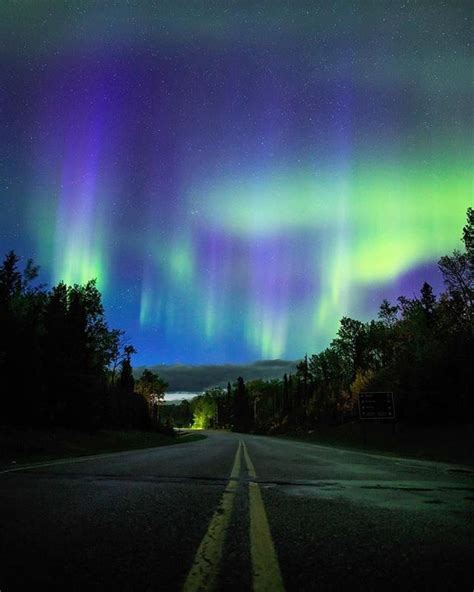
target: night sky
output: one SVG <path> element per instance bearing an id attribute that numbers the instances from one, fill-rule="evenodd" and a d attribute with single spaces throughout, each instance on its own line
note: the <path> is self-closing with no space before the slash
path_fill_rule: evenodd
<path id="1" fill-rule="evenodd" d="M 102 291 L 109 325 L 124 329 L 139 352 L 134 363 L 232 363 L 271 358 L 295 359 L 325 348 L 344 314 L 364 320 L 375 316 L 381 299 L 415 295 L 425 278 L 439 289 L 442 285 L 435 261 L 458 246 L 467 207 L 473 204 L 473 113 L 472 10 L 469 2 L 320 2 L 224 2 L 112 2 L 4 1 L 0 5 L 0 254 L 12 249 L 25 259 L 32 256 L 41 267 L 44 282 L 82 283 L 95 276 Z"/>

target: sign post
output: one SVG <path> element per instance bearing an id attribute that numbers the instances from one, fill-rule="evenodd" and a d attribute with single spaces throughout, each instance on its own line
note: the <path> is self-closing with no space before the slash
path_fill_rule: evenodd
<path id="1" fill-rule="evenodd" d="M 359 395 L 359 416 L 361 420 L 376 419 L 395 419 L 395 408 L 392 392 L 361 392 Z"/>
<path id="2" fill-rule="evenodd" d="M 361 420 L 380 420 L 382 419 L 395 420 L 395 408 L 393 394 L 392 392 L 361 392 L 359 395 L 359 416 Z M 368 440 L 367 435 L 366 421 L 362 421 L 364 439 L 364 443 L 367 444 Z M 395 421 L 393 424 L 395 431 Z"/>

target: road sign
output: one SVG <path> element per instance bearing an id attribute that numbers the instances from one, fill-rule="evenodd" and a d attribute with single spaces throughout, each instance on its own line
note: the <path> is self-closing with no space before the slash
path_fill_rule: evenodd
<path id="1" fill-rule="evenodd" d="M 393 392 L 361 392 L 359 395 L 359 413 L 360 419 L 395 419 L 395 410 L 393 396 Z"/>

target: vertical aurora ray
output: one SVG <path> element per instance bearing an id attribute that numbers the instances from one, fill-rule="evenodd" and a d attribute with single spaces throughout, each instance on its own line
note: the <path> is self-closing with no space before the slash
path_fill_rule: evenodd
<path id="1" fill-rule="evenodd" d="M 223 328 L 224 295 L 219 271 L 224 267 L 226 258 L 226 246 L 220 242 L 218 236 L 205 236 L 202 250 L 197 249 L 198 254 L 206 265 L 199 274 L 201 279 L 200 283 L 204 284 L 202 288 L 202 301 L 204 302 L 203 321 L 203 332 L 205 340 L 209 342 L 216 338 Z"/>
<path id="2" fill-rule="evenodd" d="M 253 304 L 249 311 L 250 318 L 247 323 L 249 330 L 249 343 L 258 353 L 263 358 L 278 358 L 284 354 L 287 344 L 287 312 L 289 303 L 288 294 L 288 285 L 290 280 L 287 276 L 288 268 L 288 251 L 282 248 L 283 241 L 277 237 L 272 239 L 257 240 L 251 245 L 249 259 L 251 273 L 250 286 L 250 300 Z"/>
<path id="3" fill-rule="evenodd" d="M 111 264 L 109 244 L 109 232 L 113 216 L 110 198 L 114 184 L 110 182 L 110 149 L 113 144 L 113 131 L 110 124 L 113 111 L 108 104 L 108 92 L 103 77 L 96 74 L 87 76 L 80 89 L 81 100 L 71 105 L 64 98 L 64 82 L 60 78 L 49 90 L 50 98 L 41 114 L 40 129 L 48 130 L 37 156 L 43 184 L 48 187 L 38 199 L 39 218 L 34 217 L 43 252 L 48 244 L 51 261 L 50 275 L 53 282 L 63 281 L 68 284 L 84 284 L 92 279 L 97 280 L 98 287 L 105 294 L 107 290 Z M 73 79 L 74 65 L 71 65 L 71 72 L 67 74 L 73 88 L 78 88 L 78 82 Z M 45 226 L 48 230 L 50 236 L 45 236 Z"/>
<path id="4" fill-rule="evenodd" d="M 100 144 L 99 130 L 88 130 L 83 146 L 76 149 L 65 159 L 58 207 L 55 240 L 54 273 L 56 281 L 63 281 L 68 284 L 85 283 L 91 279 L 97 279 L 99 288 L 103 290 L 105 286 L 106 261 L 103 247 L 105 227 L 102 218 L 100 198 L 100 191 L 98 185 L 98 167 Z"/>

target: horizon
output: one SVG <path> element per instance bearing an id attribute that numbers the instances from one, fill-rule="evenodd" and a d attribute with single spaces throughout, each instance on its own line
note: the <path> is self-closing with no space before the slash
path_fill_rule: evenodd
<path id="1" fill-rule="evenodd" d="M 175 364 L 167 365 L 163 364 L 149 365 L 148 369 L 156 373 L 169 384 L 169 393 L 182 392 L 198 393 L 214 387 L 226 387 L 229 381 L 232 385 L 240 375 L 246 381 L 260 379 L 266 380 L 276 378 L 281 379 L 285 373 L 290 374 L 295 372 L 297 361 L 275 360 L 258 360 L 253 362 L 238 364 L 209 364 L 193 365 Z M 135 379 L 139 379 L 141 372 L 145 369 L 144 365 L 133 368 Z"/>

